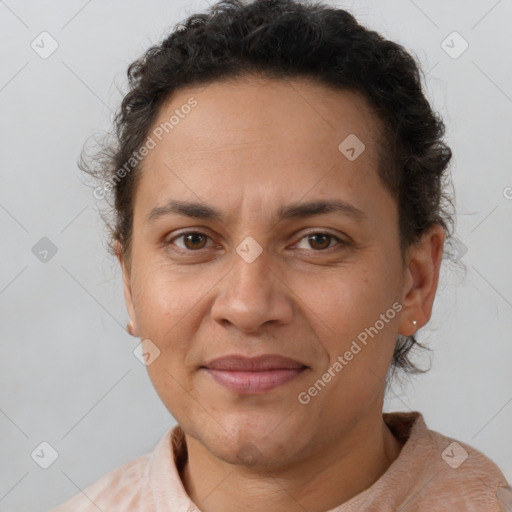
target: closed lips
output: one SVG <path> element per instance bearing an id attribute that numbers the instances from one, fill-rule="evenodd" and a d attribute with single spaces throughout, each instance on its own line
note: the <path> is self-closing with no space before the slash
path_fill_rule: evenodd
<path id="1" fill-rule="evenodd" d="M 265 355 L 251 358 L 238 355 L 233 355 L 216 359 L 201 367 L 219 384 L 230 391 L 239 394 L 259 394 L 268 392 L 289 382 L 297 377 L 307 369 L 305 365 L 298 361 L 278 355 Z"/>
<path id="2" fill-rule="evenodd" d="M 244 356 L 234 355 L 232 356 L 226 356 L 213 360 L 202 367 L 214 370 L 233 371 L 259 372 L 282 369 L 301 369 L 307 366 L 293 359 L 278 355 L 265 355 L 251 358 Z"/>

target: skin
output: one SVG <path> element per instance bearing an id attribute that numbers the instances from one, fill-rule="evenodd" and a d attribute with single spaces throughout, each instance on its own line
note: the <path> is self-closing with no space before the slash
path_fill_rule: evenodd
<path id="1" fill-rule="evenodd" d="M 193 96 L 199 104 L 146 156 L 135 198 L 131 260 L 126 262 L 117 246 L 132 334 L 155 344 L 161 353 L 148 367 L 149 376 L 160 398 L 185 432 L 189 458 L 181 477 L 186 491 L 203 512 L 279 510 L 321 512 L 335 507 L 371 486 L 400 454 L 401 445 L 382 420 L 382 410 L 386 375 L 390 366 L 397 334 L 410 335 L 430 319 L 439 276 L 444 236 L 441 226 L 432 227 L 418 244 L 410 247 L 403 266 L 399 249 L 398 212 L 396 203 L 377 175 L 380 122 L 364 98 L 355 92 L 333 90 L 310 80 L 276 80 L 248 77 L 177 91 L 161 108 L 153 126 L 165 121 Z M 292 357 L 309 367 L 305 372 L 282 386 L 257 395 L 243 395 L 225 389 L 200 368 L 205 362 L 227 354 L 259 355 L 272 353 Z M 403 307 L 306 406 L 296 399 L 346 352 L 359 333 L 375 323 L 396 301 Z M 364 212 L 361 222 L 338 212 L 276 221 L 276 211 L 290 203 L 341 198 Z M 224 220 L 198 219 L 172 213 L 147 224 L 146 217 L 155 206 L 163 206 L 170 199 L 202 202 L 221 211 Z M 355 161 L 349 161 L 337 148 L 349 134 L 355 134 L 367 147 Z M 262 253 L 249 264 L 235 250 L 250 235 L 262 247 Z M 208 235 L 191 240 L 178 235 L 198 231 Z M 308 239 L 314 233 L 328 233 L 334 237 Z"/>

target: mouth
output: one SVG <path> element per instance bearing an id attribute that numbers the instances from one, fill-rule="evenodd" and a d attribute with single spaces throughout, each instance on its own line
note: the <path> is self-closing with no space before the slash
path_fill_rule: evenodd
<path id="1" fill-rule="evenodd" d="M 235 355 L 213 360 L 200 368 L 205 371 L 218 383 L 231 391 L 243 394 L 256 394 L 266 392 L 285 384 L 302 374 L 308 367 L 298 361 L 278 355 L 266 355 L 253 358 Z"/>

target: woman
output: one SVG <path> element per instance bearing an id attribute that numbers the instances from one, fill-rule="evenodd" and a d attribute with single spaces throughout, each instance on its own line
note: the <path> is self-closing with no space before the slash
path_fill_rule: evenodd
<path id="1" fill-rule="evenodd" d="M 499 468 L 476 449 L 428 429 L 420 413 L 382 413 L 386 383 L 396 369 L 415 370 L 407 355 L 416 342 L 415 333 L 430 320 L 445 242 L 452 224 L 445 175 L 452 151 L 443 143 L 444 126 L 424 97 L 416 62 L 402 47 L 360 26 L 348 12 L 319 4 L 308 5 L 289 0 L 262 0 L 247 4 L 232 0 L 218 3 L 206 14 L 194 15 L 129 68 L 130 87 L 116 121 L 117 146 L 106 148 L 99 171 L 82 166 L 103 180 L 94 193 L 100 199 L 113 190 L 116 219 L 110 247 L 122 266 L 130 334 L 141 339 L 140 353 L 156 391 L 178 424 L 167 432 L 153 451 L 114 470 L 54 511 L 305 511 L 316 512 L 444 510 L 505 511 L 511 490 Z"/>

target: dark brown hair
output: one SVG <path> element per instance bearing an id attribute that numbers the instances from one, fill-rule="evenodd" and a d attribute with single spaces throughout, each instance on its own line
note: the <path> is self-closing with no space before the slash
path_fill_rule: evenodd
<path id="1" fill-rule="evenodd" d="M 113 132 L 101 141 L 100 150 L 90 159 L 82 152 L 79 167 L 105 184 L 103 191 L 113 191 L 105 198 L 111 201 L 112 224 L 107 221 L 110 231 L 109 251 L 115 254 L 114 243 L 120 242 L 125 260 L 130 260 L 134 200 L 141 163 L 132 157 L 145 142 L 162 103 L 178 89 L 252 74 L 270 78 L 308 78 L 339 90 L 352 90 L 364 95 L 383 125 L 379 176 L 396 199 L 399 213 L 399 228 L 402 257 L 409 246 L 414 243 L 434 224 L 442 225 L 448 239 L 453 219 L 449 209 L 453 204 L 445 186 L 446 172 L 452 151 L 443 141 L 444 125 L 423 94 L 420 69 L 415 60 L 403 47 L 362 26 L 349 12 L 323 4 L 288 0 L 257 0 L 249 3 L 238 0 L 223 0 L 214 5 L 205 13 L 193 15 L 180 24 L 160 43 L 148 49 L 144 55 L 130 65 L 127 72 L 129 89 L 115 118 Z M 409 351 L 417 342 L 414 336 L 398 336 L 391 369 L 400 368 L 411 373 L 423 373 L 408 358 Z"/>

